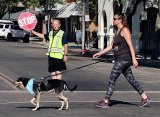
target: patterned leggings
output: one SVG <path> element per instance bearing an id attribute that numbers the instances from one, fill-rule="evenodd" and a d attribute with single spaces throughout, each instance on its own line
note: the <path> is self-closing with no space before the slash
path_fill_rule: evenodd
<path id="1" fill-rule="evenodd" d="M 130 67 L 130 63 L 132 62 L 124 61 L 119 61 L 115 62 L 115 63 L 112 69 L 109 82 L 108 85 L 106 94 L 105 99 L 111 100 L 110 99 L 111 97 L 115 88 L 115 83 L 120 74 L 123 73 L 123 74 L 127 80 L 140 95 L 144 92 L 142 87 L 140 85 L 135 79 L 132 73 L 132 71 Z"/>

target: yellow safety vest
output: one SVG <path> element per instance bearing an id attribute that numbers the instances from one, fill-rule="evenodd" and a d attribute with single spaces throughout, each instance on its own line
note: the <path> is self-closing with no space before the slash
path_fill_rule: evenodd
<path id="1" fill-rule="evenodd" d="M 62 44 L 62 36 L 63 38 L 64 31 L 60 30 L 59 30 L 55 36 L 54 37 L 53 39 L 53 31 L 50 31 L 49 34 L 49 42 L 47 55 L 54 58 L 61 59 L 63 58 L 64 52 L 64 46 Z"/>

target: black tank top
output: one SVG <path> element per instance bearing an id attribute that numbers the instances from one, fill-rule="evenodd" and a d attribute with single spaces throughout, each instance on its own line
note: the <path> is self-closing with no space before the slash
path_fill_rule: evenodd
<path id="1" fill-rule="evenodd" d="M 120 35 L 121 31 L 125 26 L 123 26 L 120 30 L 118 34 L 116 34 L 113 40 L 113 48 L 112 46 L 115 57 L 116 60 L 128 61 L 132 61 L 130 52 L 129 47 L 125 39 Z"/>

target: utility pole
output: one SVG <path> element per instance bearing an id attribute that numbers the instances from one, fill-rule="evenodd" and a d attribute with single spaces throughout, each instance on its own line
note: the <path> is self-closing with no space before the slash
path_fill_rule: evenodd
<path id="1" fill-rule="evenodd" d="M 158 0 L 158 4 L 159 16 L 160 18 L 160 0 Z"/>
<path id="2" fill-rule="evenodd" d="M 87 43 L 86 48 L 88 51 L 89 47 L 89 4 L 89 0 L 86 0 L 86 5 L 85 3 L 86 8 L 85 12 L 86 10 L 85 16 L 86 26 L 85 24 L 86 28 L 87 29 L 88 29 L 87 31 L 86 29 L 86 36 L 87 34 L 86 39 Z"/>
<path id="3" fill-rule="evenodd" d="M 46 0 L 45 9 L 45 20 L 46 28 L 46 32 L 48 32 L 48 0 Z"/>
<path id="4" fill-rule="evenodd" d="M 85 48 L 85 0 L 82 0 L 82 50 L 86 49 Z"/>

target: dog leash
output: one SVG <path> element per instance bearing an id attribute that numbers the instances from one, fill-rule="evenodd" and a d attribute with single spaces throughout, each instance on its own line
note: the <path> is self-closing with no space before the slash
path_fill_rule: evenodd
<path id="1" fill-rule="evenodd" d="M 53 75 L 49 75 L 42 78 L 46 78 L 58 75 L 62 74 L 73 71 L 83 68 L 88 66 L 102 62 L 107 61 L 104 59 L 102 59 L 96 62 L 84 65 L 70 70 L 67 70 L 58 74 Z"/>

